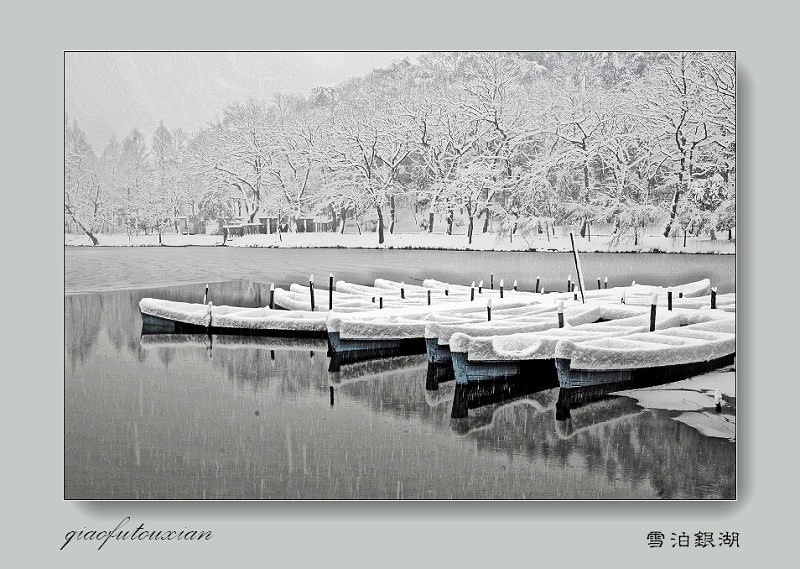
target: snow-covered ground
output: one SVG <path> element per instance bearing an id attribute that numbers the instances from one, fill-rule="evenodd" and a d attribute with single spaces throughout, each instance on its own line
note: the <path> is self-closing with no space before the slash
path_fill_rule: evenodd
<path id="1" fill-rule="evenodd" d="M 377 235 L 373 233 L 347 234 L 321 232 L 317 233 L 292 233 L 265 235 L 260 234 L 229 238 L 224 245 L 232 247 L 332 248 L 382 248 L 469 250 L 522 251 L 530 250 L 567 252 L 572 250 L 569 234 L 548 238 L 541 236 L 526 240 L 518 238 L 512 243 L 491 233 L 474 235 L 471 246 L 464 235 L 431 234 L 422 232 L 386 234 L 384 244 L 378 245 Z M 687 238 L 686 247 L 683 247 L 683 237 L 668 238 L 658 235 L 650 235 L 640 238 L 638 245 L 630 241 L 615 245 L 610 244 L 611 237 L 607 235 L 592 235 L 591 240 L 575 234 L 576 245 L 581 252 L 666 252 L 735 254 L 735 242 L 725 239 Z M 164 246 L 221 246 L 224 238 L 220 235 L 186 235 L 164 234 L 161 239 Z M 159 235 L 142 235 L 129 237 L 125 234 L 97 235 L 99 246 L 159 246 Z M 65 246 L 91 246 L 91 242 L 87 235 L 65 235 Z"/>

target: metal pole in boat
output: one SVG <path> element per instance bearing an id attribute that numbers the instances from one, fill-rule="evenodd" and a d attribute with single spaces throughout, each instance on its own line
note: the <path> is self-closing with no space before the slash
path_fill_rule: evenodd
<path id="1" fill-rule="evenodd" d="M 491 314 L 492 300 L 490 297 L 487 301 L 487 321 L 491 321 Z"/>
<path id="2" fill-rule="evenodd" d="M 672 302 L 673 294 L 672 290 L 667 290 L 668 311 L 672 311 Z"/>
<path id="3" fill-rule="evenodd" d="M 483 281 L 482 280 L 479 282 L 478 289 L 478 293 L 481 294 L 482 294 Z"/>
<path id="4" fill-rule="evenodd" d="M 274 309 L 274 296 L 275 290 L 274 283 L 271 283 L 270 288 L 269 307 L 270 309 Z"/>
<path id="5" fill-rule="evenodd" d="M 490 273 L 490 287 L 493 291 L 494 289 L 494 284 L 493 277 L 493 273 Z"/>
<path id="6" fill-rule="evenodd" d="M 203 300 L 203 304 L 207 304 L 208 303 L 208 299 L 209 285 L 207 284 L 206 283 L 204 296 Z"/>
<path id="7" fill-rule="evenodd" d="M 405 299 L 405 292 L 404 285 L 404 281 L 401 281 L 401 285 L 400 292 L 401 299 Z"/>
<path id="8" fill-rule="evenodd" d="M 654 332 L 656 327 L 656 317 L 658 298 L 658 293 L 653 293 L 651 300 L 650 323 L 650 332 Z"/>
<path id="9" fill-rule="evenodd" d="M 470 293 L 471 297 L 470 300 L 473 301 L 474 301 L 474 288 L 475 284 L 474 281 L 472 281 L 470 289 Z"/>
<path id="10" fill-rule="evenodd" d="M 314 283 L 313 274 L 312 274 L 309 279 L 310 297 L 310 301 L 311 311 L 314 311 L 315 306 L 314 291 Z"/>
<path id="11" fill-rule="evenodd" d="M 537 275 L 535 289 L 535 293 L 539 293 L 539 289 L 540 277 L 538 276 Z"/>
<path id="12" fill-rule="evenodd" d="M 717 288 L 712 286 L 711 291 L 711 309 L 716 309 L 716 302 Z"/>
<path id="13" fill-rule="evenodd" d="M 572 245 L 574 259 L 576 268 L 578 284 L 579 286 L 581 297 L 582 302 L 585 303 L 585 299 L 584 290 L 585 290 L 583 273 L 582 272 L 578 252 L 574 240 L 574 236 L 573 232 L 570 232 L 570 237 Z"/>
<path id="14" fill-rule="evenodd" d="M 500 289 L 499 287 L 500 293 L 500 298 L 502 299 L 504 296 L 504 281 L 505 280 L 501 279 L 500 284 Z"/>
<path id="15" fill-rule="evenodd" d="M 560 301 L 558 305 L 557 311 L 558 319 L 558 327 L 563 329 L 564 325 L 564 306 L 563 301 Z"/>
<path id="16" fill-rule="evenodd" d="M 333 297 L 334 281 L 334 277 L 333 273 L 329 273 L 329 310 L 332 310 L 333 306 Z"/>

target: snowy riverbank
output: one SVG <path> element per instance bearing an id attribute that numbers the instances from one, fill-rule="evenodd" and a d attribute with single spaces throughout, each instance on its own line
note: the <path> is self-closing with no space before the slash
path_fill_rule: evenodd
<path id="1" fill-rule="evenodd" d="M 285 233 L 280 236 L 259 234 L 228 238 L 224 246 L 233 247 L 296 248 L 354 248 L 377 249 L 425 249 L 495 251 L 547 251 L 566 252 L 572 250 L 569 234 L 548 238 L 539 236 L 529 240 L 517 239 L 511 244 L 506 238 L 500 238 L 495 234 L 477 234 L 470 245 L 465 235 L 413 233 L 386 234 L 384 244 L 378 245 L 376 234 L 304 233 Z M 607 235 L 598 235 L 586 238 L 575 235 L 576 244 L 581 252 L 647 252 L 735 254 L 735 242 L 726 239 L 688 238 L 684 247 L 682 238 L 667 238 L 657 235 L 643 236 L 635 246 L 633 240 L 619 244 L 610 244 L 611 237 Z M 159 246 L 159 235 L 142 235 L 129 237 L 125 234 L 98 235 L 98 246 L 137 247 Z M 163 246 L 179 247 L 184 246 L 223 246 L 223 237 L 219 235 L 187 235 L 163 234 L 161 240 Z M 85 235 L 65 235 L 65 246 L 92 246 L 90 239 Z"/>

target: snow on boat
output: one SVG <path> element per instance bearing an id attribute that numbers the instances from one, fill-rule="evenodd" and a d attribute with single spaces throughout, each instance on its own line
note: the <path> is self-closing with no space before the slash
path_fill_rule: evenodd
<path id="1" fill-rule="evenodd" d="M 556 365 L 560 388 L 567 389 L 589 387 L 600 385 L 619 385 L 621 389 L 654 385 L 676 381 L 732 364 L 735 357 L 735 317 L 730 314 L 728 318 L 717 319 L 665 330 L 577 342 L 565 339 L 558 344 L 555 351 Z"/>
<path id="2" fill-rule="evenodd" d="M 341 358 L 343 362 L 366 358 L 426 353 L 425 330 L 429 322 L 467 323 L 487 319 L 487 309 L 485 304 L 466 300 L 447 304 L 398 308 L 355 314 L 331 314 L 328 320 L 328 335 L 332 354 Z M 511 297 L 496 300 L 493 310 L 497 320 L 520 318 L 527 313 L 534 314 L 542 311 L 540 298 L 535 295 L 522 301 Z M 544 310 L 554 310 L 551 305 Z"/>
<path id="3" fill-rule="evenodd" d="M 568 340 L 577 345 L 590 341 L 644 333 L 649 335 L 679 327 L 733 320 L 729 314 L 715 311 L 698 311 L 694 310 L 664 311 L 656 316 L 656 332 L 649 332 L 650 314 L 629 315 L 638 308 L 621 305 L 601 305 L 595 308 L 601 313 L 595 322 L 551 329 L 539 332 L 498 336 L 474 337 L 458 332 L 451 337 L 450 345 L 455 379 L 457 384 L 452 417 L 464 417 L 473 400 L 479 398 L 486 399 L 489 393 L 509 397 L 530 391 L 559 386 L 557 369 L 555 364 L 557 347 Z"/>
<path id="4" fill-rule="evenodd" d="M 225 305 L 215 306 L 210 302 L 206 305 L 149 298 L 143 298 L 139 304 L 142 320 L 142 334 L 163 333 L 190 333 L 288 336 L 299 337 L 326 337 L 326 314 L 307 311 L 291 311 L 273 310 L 269 308 L 245 308 Z"/>

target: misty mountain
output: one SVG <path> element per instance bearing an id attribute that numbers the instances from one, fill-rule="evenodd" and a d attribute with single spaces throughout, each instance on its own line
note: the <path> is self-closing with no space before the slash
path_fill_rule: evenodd
<path id="1" fill-rule="evenodd" d="M 96 152 L 100 151 L 113 135 L 121 139 L 136 126 L 148 139 L 162 118 L 168 128 L 180 127 L 188 131 L 194 130 L 214 119 L 228 103 L 253 97 L 269 99 L 277 92 L 308 94 L 315 86 L 336 84 L 348 76 L 363 75 L 373 68 L 387 65 L 394 59 L 401 59 L 403 54 L 381 53 L 348 53 L 329 58 L 337 67 L 324 67 L 303 52 L 278 52 L 262 53 L 240 52 L 69 52 L 65 54 L 65 109 L 71 120 L 76 119 Z"/>

